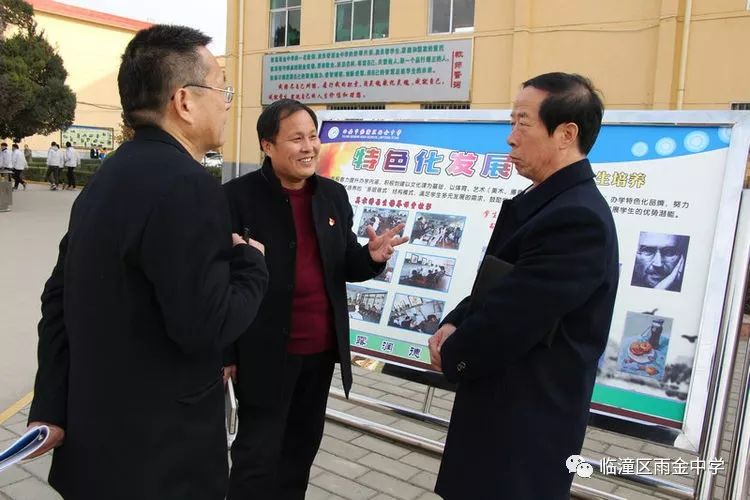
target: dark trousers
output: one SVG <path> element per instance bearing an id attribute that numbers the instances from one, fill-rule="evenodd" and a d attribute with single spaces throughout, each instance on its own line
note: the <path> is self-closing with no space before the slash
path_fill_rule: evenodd
<path id="1" fill-rule="evenodd" d="M 13 177 L 15 182 L 14 185 L 14 189 L 18 188 L 19 184 L 26 185 L 26 183 L 23 179 L 22 176 L 23 170 L 17 169 L 13 169 Z"/>
<path id="2" fill-rule="evenodd" d="M 60 183 L 59 174 L 60 167 L 48 165 L 47 170 L 45 176 L 45 181 L 49 182 L 50 184 L 57 185 Z"/>
<path id="3" fill-rule="evenodd" d="M 74 188 L 76 187 L 75 172 L 74 173 L 75 167 L 67 167 L 67 182 L 68 186 Z"/>
<path id="4" fill-rule="evenodd" d="M 227 500 L 263 499 L 268 500 L 304 500 L 311 467 L 322 438 L 328 392 L 334 368 L 335 354 L 330 352 L 311 355 L 287 355 L 279 389 L 283 392 L 282 403 L 276 407 L 270 408 L 245 405 L 240 400 L 238 433 L 231 450 L 232 465 Z"/>

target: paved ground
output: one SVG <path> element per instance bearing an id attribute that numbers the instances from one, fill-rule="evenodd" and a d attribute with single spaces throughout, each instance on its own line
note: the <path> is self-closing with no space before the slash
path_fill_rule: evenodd
<path id="1" fill-rule="evenodd" d="M 34 350 L 36 341 L 35 324 L 38 319 L 38 296 L 56 255 L 56 246 L 64 229 L 74 192 L 49 192 L 42 186 L 32 186 L 29 192 L 16 193 L 14 211 L 0 214 L 0 231 L 3 235 L 3 252 L 8 258 L 6 270 L 10 279 L 0 281 L 0 294 L 11 299 L 3 304 L 0 316 L 9 321 L 2 331 L 3 348 L 0 359 L 0 450 L 24 431 L 28 405 L 21 404 L 17 413 L 2 411 L 31 390 L 35 368 Z M 312 471 L 307 499 L 438 499 L 432 492 L 439 464 L 439 457 L 329 421 L 326 426 L 324 438 Z M 582 455 L 597 459 L 607 457 L 628 458 L 648 457 L 681 458 L 689 463 L 695 457 L 677 450 L 606 431 L 589 428 Z M 423 385 L 356 367 L 354 393 L 419 410 L 423 407 L 426 389 Z M 0 499 L 27 500 L 60 499 L 45 482 L 51 458 L 47 456 L 0 472 Z M 442 442 L 445 438 L 445 428 L 416 422 L 393 414 L 375 411 L 347 401 L 330 398 L 328 407 Z M 671 497 L 651 492 L 599 475 L 586 479 L 576 479 L 576 483 L 623 498 L 634 500 Z M 431 412 L 440 417 L 449 418 L 453 393 L 437 389 L 432 402 Z M 730 428 L 737 413 L 736 407 L 742 386 L 739 373 L 735 373 L 735 382 L 732 388 L 732 406 L 726 422 Z M 666 479 L 688 485 L 695 481 L 695 473 L 685 476 L 670 476 Z M 725 460 L 731 443 L 731 433 L 726 433 L 722 446 Z M 746 355 L 747 344 L 744 340 L 740 354 Z M 723 487 L 725 479 L 719 475 L 717 484 Z M 334 385 L 341 386 L 336 375 Z"/>

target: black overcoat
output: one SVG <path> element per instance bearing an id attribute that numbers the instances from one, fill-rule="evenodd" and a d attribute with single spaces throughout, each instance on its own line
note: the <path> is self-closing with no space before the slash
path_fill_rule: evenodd
<path id="1" fill-rule="evenodd" d="M 232 246 L 229 210 L 219 185 L 174 137 L 156 128 L 137 129 L 134 140 L 124 144 L 105 161 L 73 205 L 68 231 L 61 243 L 58 261 L 43 293 L 38 352 L 39 365 L 29 420 L 53 423 L 65 429 L 65 443 L 55 450 L 48 482 L 67 499 L 178 500 L 192 498 L 223 500 L 228 480 L 222 380 L 222 353 L 251 323 L 267 285 L 267 271 L 261 253 L 246 245 Z"/>
<path id="2" fill-rule="evenodd" d="M 459 327 L 443 345 L 441 353 L 444 374 L 458 386 L 436 492 L 447 499 L 567 500 L 572 477 L 564 463 L 568 457 L 581 451 L 598 363 L 607 341 L 618 280 L 618 242 L 610 209 L 595 185 L 589 160 L 582 160 L 560 170 L 532 190 L 504 203 L 486 252 L 516 265 L 512 271 L 498 280 L 483 304 L 470 305 L 467 297 L 443 320 Z M 558 323 L 551 345 L 544 341 Z"/>

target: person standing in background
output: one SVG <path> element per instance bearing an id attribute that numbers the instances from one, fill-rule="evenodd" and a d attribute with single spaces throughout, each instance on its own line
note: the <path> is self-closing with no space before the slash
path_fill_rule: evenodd
<path id="1" fill-rule="evenodd" d="M 73 190 L 76 188 L 75 169 L 76 167 L 80 166 L 80 159 L 77 151 L 72 146 L 71 142 L 66 142 L 66 148 L 64 154 L 64 164 L 67 170 L 67 186 L 64 186 L 64 189 L 69 189 Z"/>
<path id="2" fill-rule="evenodd" d="M 50 183 L 50 190 L 57 190 L 60 180 L 60 168 L 62 161 L 62 154 L 59 150 L 57 143 L 53 141 L 47 153 L 47 170 L 45 176 L 45 180 Z"/>
<path id="3" fill-rule="evenodd" d="M 13 170 L 13 174 L 15 182 L 13 190 L 17 190 L 20 183 L 23 187 L 23 190 L 26 191 L 26 182 L 22 176 L 24 170 L 27 166 L 26 160 L 23 153 L 19 148 L 19 144 L 15 143 L 12 145 L 11 162 L 11 167 Z"/>

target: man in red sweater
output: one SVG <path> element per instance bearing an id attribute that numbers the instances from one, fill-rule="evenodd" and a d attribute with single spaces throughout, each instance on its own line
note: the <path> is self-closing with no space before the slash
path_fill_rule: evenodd
<path id="1" fill-rule="evenodd" d="M 409 239 L 398 236 L 405 225 L 401 224 L 378 236 L 370 226 L 367 231 L 369 242 L 363 247 L 352 230 L 353 214 L 345 188 L 335 181 L 316 175 L 320 143 L 317 133 L 317 118 L 310 108 L 296 101 L 286 99 L 274 103 L 265 109 L 259 118 L 257 128 L 261 148 L 266 156 L 261 169 L 225 184 L 234 230 L 247 234 L 265 245 L 270 280 L 267 294 L 255 321 L 227 355 L 225 373 L 236 381 L 239 404 L 239 431 L 232 448 L 232 467 L 228 499 L 304 499 L 310 468 L 322 438 L 327 397 L 335 362 L 340 361 L 343 384 L 347 394 L 351 384 L 348 314 L 345 283 L 369 280 L 382 272 L 395 247 Z"/>

